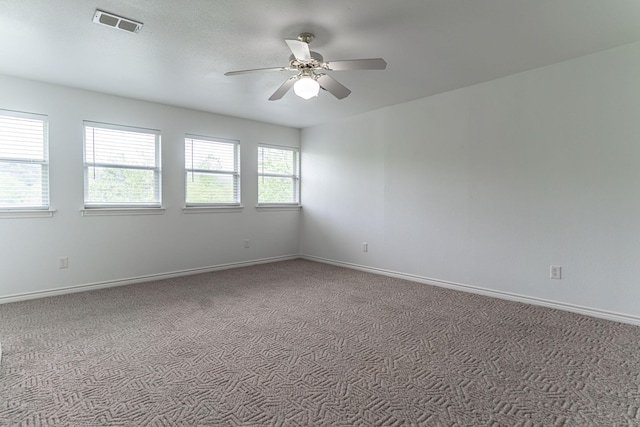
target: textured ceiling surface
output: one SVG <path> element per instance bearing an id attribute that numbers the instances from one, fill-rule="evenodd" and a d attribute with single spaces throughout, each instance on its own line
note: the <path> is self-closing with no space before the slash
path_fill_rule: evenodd
<path id="1" fill-rule="evenodd" d="M 305 127 L 474 84 L 640 40 L 640 1 L 634 0 L 408 0 L 393 2 L 386 0 L 98 0 L 0 0 L 0 73 L 123 96 L 296 127 Z M 292 91 L 276 102 L 267 99 L 293 72 L 285 71 L 224 77 L 226 71 L 288 65 L 289 50 L 284 40 L 307 30 L 317 36 L 310 46 L 327 60 L 381 57 L 389 63 L 385 71 L 335 71 L 330 74 L 353 92 L 341 101 L 323 90 L 317 98 L 306 101 L 295 96 Z M 145 23 L 139 34 L 131 34 L 91 22 L 96 8 Z"/>

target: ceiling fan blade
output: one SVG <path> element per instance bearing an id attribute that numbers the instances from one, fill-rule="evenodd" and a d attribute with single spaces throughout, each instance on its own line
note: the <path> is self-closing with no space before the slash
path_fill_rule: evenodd
<path id="1" fill-rule="evenodd" d="M 351 92 L 350 90 L 328 75 L 326 74 L 320 74 L 317 81 L 323 89 L 327 90 L 337 98 L 342 99 L 348 96 Z"/>
<path id="2" fill-rule="evenodd" d="M 223 75 L 228 76 L 230 76 L 242 74 L 253 73 L 257 72 L 274 71 L 288 71 L 291 69 L 288 67 L 269 67 L 271 68 L 266 68 L 252 69 L 235 71 L 227 72 Z"/>
<path id="3" fill-rule="evenodd" d="M 296 76 L 293 76 L 288 79 L 273 93 L 269 99 L 269 101 L 273 101 L 281 99 L 291 88 L 294 84 L 295 82 L 298 78 L 297 74 Z"/>
<path id="4" fill-rule="evenodd" d="M 332 71 L 351 70 L 384 70 L 388 64 L 381 58 L 373 58 L 371 59 L 364 59 L 344 60 L 332 61 L 325 63 L 325 68 Z"/>
<path id="5" fill-rule="evenodd" d="M 311 60 L 311 56 L 309 46 L 307 43 L 299 40 L 286 39 L 285 41 L 288 45 L 293 54 L 297 60 L 303 62 L 307 62 Z"/>

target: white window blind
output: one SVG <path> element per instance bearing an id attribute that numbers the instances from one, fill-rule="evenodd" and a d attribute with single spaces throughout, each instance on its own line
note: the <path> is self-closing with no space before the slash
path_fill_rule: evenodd
<path id="1" fill-rule="evenodd" d="M 258 149 L 258 204 L 299 204 L 300 200 L 299 193 L 300 169 L 299 156 L 299 150 L 295 148 L 260 145 Z"/>
<path id="2" fill-rule="evenodd" d="M 0 209 L 49 209 L 49 174 L 48 151 L 48 122 L 46 116 L 0 110 Z"/>
<path id="3" fill-rule="evenodd" d="M 186 207 L 220 205 L 239 205 L 240 201 L 239 147 L 239 141 L 189 135 L 185 136 L 185 179 Z"/>
<path id="4" fill-rule="evenodd" d="M 161 207 L 160 135 L 160 131 L 90 122 L 84 122 L 85 134 L 84 188 L 86 208 L 139 207 Z"/>

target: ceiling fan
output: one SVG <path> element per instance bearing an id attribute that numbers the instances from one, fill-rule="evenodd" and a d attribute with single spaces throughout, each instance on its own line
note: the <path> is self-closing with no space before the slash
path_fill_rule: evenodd
<path id="1" fill-rule="evenodd" d="M 288 66 L 244 70 L 227 72 L 225 76 L 268 71 L 297 71 L 297 74 L 288 79 L 273 93 L 269 99 L 271 101 L 279 100 L 293 87 L 295 94 L 304 99 L 309 99 L 317 96 L 321 88 L 329 92 L 339 99 L 346 97 L 352 92 L 336 80 L 323 71 L 362 70 L 385 70 L 387 63 L 381 58 L 342 60 L 325 62 L 321 54 L 309 50 L 309 44 L 314 38 L 313 34 L 304 32 L 298 35 L 297 40 L 289 39 L 285 40 L 292 53 L 290 57 Z"/>

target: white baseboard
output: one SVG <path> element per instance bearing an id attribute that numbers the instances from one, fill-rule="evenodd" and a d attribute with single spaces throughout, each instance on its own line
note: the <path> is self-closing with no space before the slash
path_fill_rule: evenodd
<path id="1" fill-rule="evenodd" d="M 420 283 L 493 297 L 567 311 L 624 323 L 640 326 L 640 316 L 625 314 L 560 302 L 506 292 L 493 290 L 476 286 L 436 279 L 340 261 L 302 254 L 282 256 L 266 258 L 170 272 L 135 277 L 73 286 L 63 287 L 47 290 L 16 294 L 5 296 L 0 296 L 0 304 L 86 291 L 146 282 L 217 271 L 222 270 L 296 259 L 301 258 L 309 260 L 407 280 Z"/>
<path id="2" fill-rule="evenodd" d="M 289 260 L 301 258 L 298 254 L 282 256 L 239 262 L 223 264 L 212 266 L 148 275 L 115 280 L 63 287 L 47 290 L 23 293 L 6 296 L 0 296 L 0 304 L 40 298 L 86 291 L 113 287 L 159 280 L 204 273 L 228 269 Z"/>
<path id="3" fill-rule="evenodd" d="M 640 316 L 619 313 L 598 309 L 522 295 L 506 292 L 493 290 L 476 286 L 453 282 L 436 279 L 371 267 L 313 256 L 310 255 L 300 254 L 300 258 L 304 259 L 343 267 L 407 280 L 420 283 L 467 292 L 503 299 L 567 311 L 604 319 L 640 326 Z"/>

